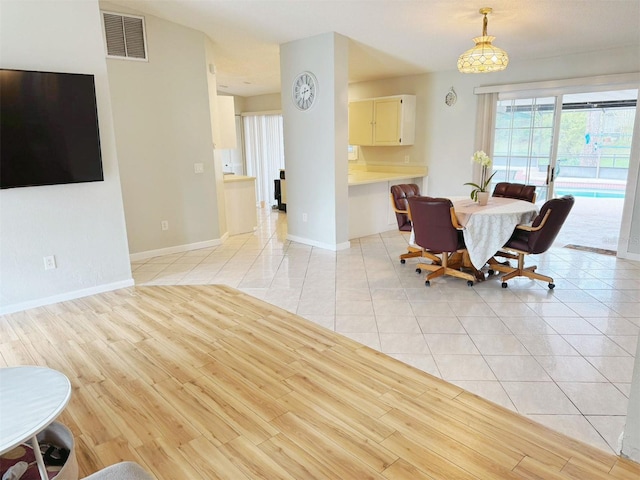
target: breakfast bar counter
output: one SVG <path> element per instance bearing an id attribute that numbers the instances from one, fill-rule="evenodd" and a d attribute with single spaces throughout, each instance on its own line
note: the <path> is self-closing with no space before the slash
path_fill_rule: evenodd
<path id="1" fill-rule="evenodd" d="M 427 167 L 391 167 L 377 166 L 376 167 L 356 168 L 350 167 L 348 180 L 349 190 L 349 239 L 357 238 L 396 229 L 397 225 L 394 212 L 390 202 L 390 187 L 395 184 L 410 183 L 417 183 L 423 192 L 426 191 Z"/>

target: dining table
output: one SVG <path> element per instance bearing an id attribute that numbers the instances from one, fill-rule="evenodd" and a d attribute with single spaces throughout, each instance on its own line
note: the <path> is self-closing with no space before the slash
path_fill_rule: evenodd
<path id="1" fill-rule="evenodd" d="M 500 250 L 512 235 L 517 225 L 531 223 L 539 211 L 534 203 L 522 200 L 500 197 L 489 197 L 487 205 L 481 205 L 468 197 L 450 197 L 453 204 L 458 223 L 463 227 L 463 234 L 471 266 L 478 271 L 493 258 L 494 254 Z"/>

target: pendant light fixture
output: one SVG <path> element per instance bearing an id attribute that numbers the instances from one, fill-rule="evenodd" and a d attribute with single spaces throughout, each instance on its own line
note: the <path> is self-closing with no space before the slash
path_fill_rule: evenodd
<path id="1" fill-rule="evenodd" d="M 492 8 L 486 7 L 479 10 L 479 13 L 483 15 L 483 27 L 482 36 L 473 39 L 476 45 L 472 48 L 460 55 L 457 64 L 458 70 L 463 73 L 488 73 L 503 70 L 507 67 L 509 60 L 507 53 L 500 48 L 491 44 L 495 37 L 487 35 L 487 14 L 492 13 Z"/>

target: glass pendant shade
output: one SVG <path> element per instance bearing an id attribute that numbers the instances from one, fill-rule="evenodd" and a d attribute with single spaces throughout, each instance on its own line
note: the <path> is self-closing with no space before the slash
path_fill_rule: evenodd
<path id="1" fill-rule="evenodd" d="M 458 70 L 463 73 L 486 73 L 503 70 L 507 67 L 509 60 L 507 53 L 502 49 L 491 44 L 495 37 L 487 35 L 487 24 L 488 26 L 487 14 L 492 12 L 492 8 L 486 7 L 479 10 L 479 13 L 483 15 L 483 27 L 482 36 L 474 38 L 475 46 L 462 54 L 459 58 L 457 64 Z"/>
<path id="2" fill-rule="evenodd" d="M 476 45 L 462 54 L 459 58 L 457 64 L 458 70 L 463 73 L 486 73 L 503 70 L 507 67 L 509 60 L 507 53 L 502 49 L 491 44 L 495 37 L 491 36 L 481 36 L 473 39 Z"/>

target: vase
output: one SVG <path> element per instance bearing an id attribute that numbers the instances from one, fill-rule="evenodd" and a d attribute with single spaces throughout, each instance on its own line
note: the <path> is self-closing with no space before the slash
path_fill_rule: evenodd
<path id="1" fill-rule="evenodd" d="M 488 201 L 489 197 L 489 192 L 478 192 L 477 195 L 477 200 L 479 205 L 482 206 L 486 205 Z"/>

